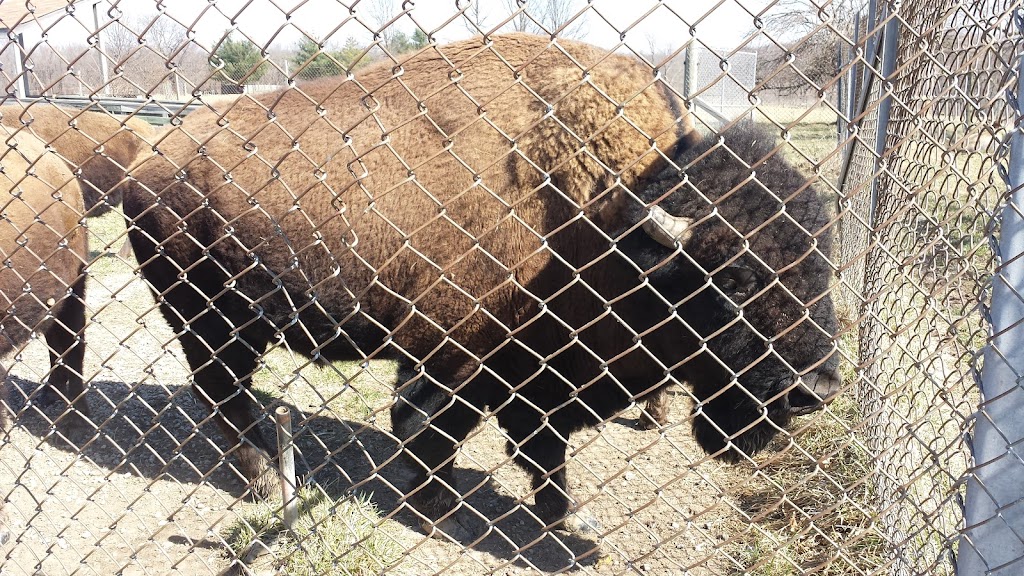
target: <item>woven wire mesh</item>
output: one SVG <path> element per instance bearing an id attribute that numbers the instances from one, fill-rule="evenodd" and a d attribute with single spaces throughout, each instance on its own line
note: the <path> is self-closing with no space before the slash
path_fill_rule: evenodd
<path id="1" fill-rule="evenodd" d="M 970 464 L 964 437 L 978 398 L 974 385 L 975 357 L 987 334 L 980 314 L 993 264 L 987 232 L 1006 185 L 996 170 L 1007 122 L 1013 122 L 1002 98 L 1007 85 L 1015 81 L 1012 64 L 1003 65 L 1015 50 L 1010 20 L 1012 7 L 984 3 L 964 4 L 908 6 L 884 19 L 898 21 L 901 49 L 894 64 L 892 117 L 887 127 L 885 152 L 873 169 L 877 196 L 868 233 L 870 244 L 866 258 L 865 313 L 860 350 L 869 437 L 882 473 L 878 494 L 889 514 L 884 522 L 890 539 L 901 542 L 908 553 L 895 561 L 900 573 L 935 572 L 951 552 L 960 526 L 958 481 Z"/>
<path id="2" fill-rule="evenodd" d="M 750 93 L 756 83 L 757 61 L 757 51 L 734 51 L 724 57 L 716 51 L 695 44 L 692 48 L 693 67 L 694 71 L 688 87 L 688 95 L 702 106 L 713 111 L 727 121 L 732 121 L 750 111 Z"/>
<path id="3" fill-rule="evenodd" d="M 192 12 L 159 4 L 3 3 L 2 26 L 12 31 L 0 55 L 5 133 L 0 229 L 4 243 L 5 426 L 0 446 L 4 574 L 32 573 L 516 574 L 567 571 L 607 574 L 951 574 L 963 519 L 962 482 L 971 462 L 966 437 L 978 402 L 979 355 L 986 343 L 993 217 L 1004 197 L 1005 144 L 1016 117 L 1003 100 L 1022 50 L 1011 16 L 1016 4 L 935 2 L 881 5 L 854 30 L 855 6 L 769 2 L 763 10 L 672 2 L 638 3 L 631 13 L 601 2 L 291 3 L 199 2 Z M 601 268 L 621 259 L 638 279 L 699 253 L 695 244 L 647 270 L 630 250 L 654 220 L 637 174 L 676 156 L 675 136 L 691 114 L 698 133 L 728 131 L 729 119 L 748 116 L 780 138 L 773 155 L 785 158 L 836 207 L 821 231 L 800 229 L 796 236 L 836 234 L 835 252 L 824 254 L 840 324 L 823 331 L 837 343 L 842 392 L 822 410 L 798 417 L 763 451 L 726 464 L 705 453 L 691 429 L 713 406 L 699 378 L 679 376 L 704 356 L 672 357 L 658 341 L 658 326 L 681 324 L 717 353 L 709 329 L 681 311 L 701 293 L 727 297 L 746 277 L 717 278 L 728 266 L 716 264 L 682 297 L 651 289 L 647 280 L 623 294 L 602 283 Z M 276 476 L 251 448 L 272 448 L 275 407 L 291 413 L 299 479 L 299 522 L 285 529 Z M 597 530 L 562 531 L 544 511 L 554 492 L 572 492 L 574 517 Z M 502 44 L 448 45 L 473 33 L 537 33 L 526 56 Z M 659 375 L 634 381 L 614 369 L 632 353 L 655 359 Z M 673 310 L 657 327 L 636 325 L 629 298 L 650 289 L 644 308 Z M 500 326 L 512 344 L 476 345 L 464 335 L 474 323 Z M 564 467 L 537 444 L 559 446 L 568 432 L 556 421 L 568 408 L 577 409 Z M 345 308 L 375 291 L 402 304 L 400 323 L 368 305 Z M 731 49 L 706 29 L 718 19 L 750 26 Z M 704 213 L 729 207 L 728 193 L 698 180 Z M 752 365 L 707 364 L 727 372 L 725 391 L 741 388 Z M 758 324 L 756 294 L 721 331 Z M 15 330 L 12 300 L 50 311 Z M 60 266 L 24 246 L 32 229 L 54 247 Z M 473 370 L 449 375 L 436 369 L 444 355 L 470 358 Z M 460 493 L 459 506 L 439 516 L 425 511 L 449 489 Z M 883 70 L 882 31 L 898 33 L 893 70 Z M 510 72 L 500 82 L 473 83 L 482 61 Z M 672 126 L 651 122 L 642 104 L 665 100 Z M 438 421 L 434 429 L 402 430 L 403 410 Z M 558 298 L 599 303 L 582 324 Z M 534 61 L 563 75 L 560 92 L 538 81 Z M 617 210 L 639 210 L 625 226 L 608 226 L 608 197 Z M 611 355 L 596 332 L 628 335 L 626 348 Z M 856 77 L 852 115 L 838 90 L 839 78 Z M 795 210 L 797 190 L 770 190 L 772 202 Z M 530 327 L 543 324 L 567 338 L 551 348 Z M 730 239 L 757 232 L 728 217 L 720 224 Z M 561 284 L 523 281 L 532 265 L 549 271 Z M 504 394 L 501 402 L 474 399 L 480 380 Z M 626 399 L 607 414 L 588 390 Z M 753 243 L 753 256 L 777 278 L 785 272 Z M 571 35 L 618 53 L 576 52 Z M 236 418 L 238 402 L 258 405 L 252 425 Z M 182 222 L 165 239 L 150 214 Z M 436 338 L 410 342 L 400 330 L 410 324 Z M 246 236 L 250 219 L 274 222 L 260 237 Z M 507 346 L 526 370 L 500 367 Z M 445 391 L 425 404 L 414 401 L 422 388 Z M 789 23 L 796 9 L 804 26 L 782 31 L 772 21 Z M 245 198 L 242 213 L 219 208 L 230 198 Z M 432 305 L 430 291 L 446 291 L 451 306 Z M 158 267 L 185 253 L 160 284 Z M 537 396 L 537 383 L 574 392 Z M 208 338 L 210 324 L 230 327 L 220 340 Z M 423 279 L 418 292 L 396 287 L 408 278 Z M 555 142 L 560 155 L 541 157 L 543 142 Z M 70 370 L 82 376 L 87 393 L 78 396 Z M 779 86 L 796 83 L 801 97 L 789 99 Z M 545 218 L 531 218 L 531 203 L 546 205 Z M 641 78 L 626 90 L 608 78 L 624 78 Z M 387 334 L 369 348 L 362 332 Z M 79 271 L 87 282 L 84 296 L 73 287 Z M 297 276 L 308 290 L 287 292 Z M 700 157 L 683 169 L 700 175 Z M 667 396 L 644 396 L 667 383 Z"/>

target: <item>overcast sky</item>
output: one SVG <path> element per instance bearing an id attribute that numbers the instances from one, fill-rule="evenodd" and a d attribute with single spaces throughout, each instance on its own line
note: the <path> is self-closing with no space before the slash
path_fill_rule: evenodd
<path id="1" fill-rule="evenodd" d="M 393 14 L 400 12 L 401 0 L 365 0 L 355 3 L 354 15 L 338 0 L 174 0 L 162 2 L 168 14 L 193 31 L 198 42 L 207 48 L 212 47 L 232 24 L 261 45 L 292 46 L 306 33 L 321 39 L 328 37 L 331 44 L 340 45 L 350 36 L 364 43 L 371 35 L 360 21 L 375 25 L 381 3 L 393 5 Z M 768 4 L 767 0 L 725 0 L 593 0 L 584 25 L 578 32 L 586 41 L 607 47 L 616 46 L 622 31 L 627 43 L 636 50 L 648 52 L 653 41 L 659 48 L 678 47 L 691 38 L 691 27 L 699 41 L 710 47 L 729 50 L 742 43 L 754 29 L 754 16 Z M 418 24 L 444 43 L 471 35 L 463 17 L 449 22 L 458 12 L 456 0 L 415 0 L 411 13 L 398 20 L 397 27 L 410 34 Z M 91 0 L 78 3 L 76 18 L 83 22 L 77 25 L 64 13 L 60 24 L 49 31 L 48 40 L 57 43 L 82 43 L 92 20 Z M 496 26 L 509 15 L 504 0 L 478 0 L 487 26 Z M 118 0 L 115 9 L 128 15 L 156 13 L 156 0 Z M 22 29 L 29 44 L 39 39 L 40 27 L 30 24 Z M 101 18 L 105 18 L 108 6 L 101 2 Z M 585 2 L 577 0 L 574 5 L 585 6 Z"/>

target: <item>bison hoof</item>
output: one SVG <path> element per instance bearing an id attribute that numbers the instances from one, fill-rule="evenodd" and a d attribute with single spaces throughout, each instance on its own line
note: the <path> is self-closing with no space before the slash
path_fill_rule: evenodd
<path id="1" fill-rule="evenodd" d="M 262 456 L 254 449 L 241 450 L 238 458 L 241 470 L 248 480 L 248 487 L 253 498 L 257 500 L 264 500 L 272 498 L 276 494 L 281 494 L 281 485 L 280 476 L 267 458 Z"/>
<path id="2" fill-rule="evenodd" d="M 653 430 L 658 429 L 666 424 L 666 422 L 658 421 L 646 412 L 642 412 L 638 420 L 638 427 L 643 430 Z"/>
<path id="3" fill-rule="evenodd" d="M 63 435 L 71 442 L 77 444 L 81 444 L 92 435 L 97 427 L 87 418 L 88 413 L 75 409 L 68 409 L 56 419 L 55 424 Z"/>
<path id="4" fill-rule="evenodd" d="M 594 536 L 599 534 L 602 530 L 602 526 L 595 516 L 584 510 L 578 510 L 572 513 L 559 522 L 550 527 L 551 530 L 559 530 L 582 536 Z"/>
<path id="5" fill-rule="evenodd" d="M 421 520 L 420 527 L 427 535 L 433 538 L 446 539 L 460 543 L 469 543 L 479 538 L 483 531 L 468 513 L 460 511 L 450 515 L 444 519 L 433 522 L 426 520 Z"/>

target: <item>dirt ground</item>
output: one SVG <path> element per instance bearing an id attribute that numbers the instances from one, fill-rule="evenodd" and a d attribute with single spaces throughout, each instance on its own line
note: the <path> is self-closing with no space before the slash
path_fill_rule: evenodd
<path id="1" fill-rule="evenodd" d="M 55 409 L 40 405 L 33 394 L 47 367 L 45 346 L 35 341 L 16 357 L 4 359 L 12 371 L 5 398 L 15 418 L 0 440 L 0 496 L 5 502 L 12 538 L 0 550 L 0 575 L 61 574 L 226 574 L 243 572 L 224 542 L 225 527 L 252 504 L 244 499 L 244 486 L 213 423 L 186 386 L 188 369 L 168 326 L 163 323 L 144 285 L 116 255 L 117 242 L 105 252 L 103 242 L 92 242 L 97 253 L 88 292 L 90 315 L 86 372 L 95 430 L 71 444 L 51 422 Z M 573 436 L 570 487 L 602 525 L 599 561 L 594 541 L 541 531 L 522 504 L 530 504 L 528 478 L 504 455 L 504 438 L 491 418 L 478 430 L 456 461 L 459 485 L 471 507 L 496 524 L 491 534 L 480 542 L 459 544 L 425 537 L 398 499 L 407 474 L 388 432 L 386 375 L 344 391 L 377 402 L 354 415 L 325 411 L 314 390 L 304 394 L 297 383 L 286 397 L 292 408 L 306 481 L 323 486 L 339 499 L 354 494 L 369 496 L 403 551 L 387 574 L 527 574 L 565 571 L 586 574 L 731 574 L 743 561 L 732 556 L 750 536 L 749 527 L 726 487 L 751 480 L 750 468 L 707 462 L 690 436 L 685 393 L 676 393 L 673 406 L 676 424 L 657 432 L 635 429 L 636 408 L 600 428 Z"/>

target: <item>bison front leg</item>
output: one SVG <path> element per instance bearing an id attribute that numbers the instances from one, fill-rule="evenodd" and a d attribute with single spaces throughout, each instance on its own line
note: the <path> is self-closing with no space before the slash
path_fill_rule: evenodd
<path id="1" fill-rule="evenodd" d="M 404 449 L 404 455 L 414 471 L 411 487 L 407 492 L 408 502 L 421 516 L 420 527 L 431 536 L 445 535 L 457 541 L 470 542 L 481 531 L 474 526 L 468 511 L 459 509 L 462 497 L 457 490 L 454 474 L 454 461 L 458 448 L 468 435 L 480 422 L 481 412 L 471 401 L 426 378 L 422 377 L 400 388 L 397 401 L 392 409 L 392 426 Z"/>
<path id="2" fill-rule="evenodd" d="M 193 387 L 196 394 L 216 416 L 216 422 L 232 448 L 229 452 L 234 454 L 240 471 L 255 494 L 261 497 L 270 497 L 279 485 L 278 477 L 272 462 L 277 450 L 264 437 L 253 416 L 254 404 L 250 389 L 252 376 L 257 367 L 259 355 L 256 351 L 265 349 L 266 342 L 230 336 L 228 325 L 221 319 L 208 316 L 189 322 L 189 330 L 183 331 L 180 339 L 193 373 Z"/>
<path id="3" fill-rule="evenodd" d="M 548 423 L 542 423 L 534 408 L 522 405 L 520 410 L 499 411 L 499 423 L 505 415 L 503 426 L 509 434 L 508 453 L 515 457 L 516 462 L 531 473 L 537 517 L 545 524 L 545 530 L 562 530 L 584 534 L 595 532 L 600 526 L 596 519 L 583 509 L 577 507 L 570 494 L 567 482 L 566 457 L 568 430 L 553 430 Z"/>

